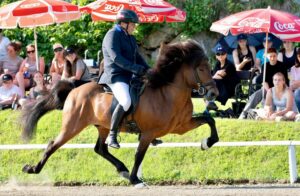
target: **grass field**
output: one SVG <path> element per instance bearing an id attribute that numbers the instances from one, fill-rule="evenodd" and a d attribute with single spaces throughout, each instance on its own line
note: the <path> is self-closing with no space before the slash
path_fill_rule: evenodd
<path id="1" fill-rule="evenodd" d="M 153 148 L 148 150 L 143 163 L 143 177 L 148 184 L 186 184 L 190 183 L 197 184 L 223 183 L 252 182 L 289 182 L 288 153 L 287 147 L 217 147 L 204 151 L 192 147 L 188 148 Z M 84 184 L 127 185 L 128 181 L 121 179 L 110 164 L 90 149 L 59 149 L 48 161 L 41 173 L 37 175 L 30 175 L 22 173 L 21 169 L 26 164 L 36 164 L 42 156 L 43 150 L 26 150 L 0 151 L 0 183 L 16 182 L 38 184 Z M 300 123 L 288 122 L 261 122 L 231 119 L 222 119 L 216 118 L 217 127 L 219 132 L 220 140 L 224 142 L 235 141 L 300 140 Z M 0 112 L 0 144 L 22 144 L 20 137 L 20 129 L 17 124 L 18 120 L 18 112 L 7 110 Z M 58 134 L 61 120 L 61 111 L 54 111 L 45 115 L 39 122 L 35 136 L 30 144 L 43 144 L 54 138 Z M 209 135 L 209 127 L 205 125 L 183 135 L 169 135 L 162 138 L 164 142 L 198 142 Z M 93 127 L 89 127 L 68 143 L 95 143 L 97 138 L 97 130 Z M 111 149 L 112 153 L 118 157 L 131 169 L 133 164 L 135 149 L 121 149 L 117 150 Z M 137 142 L 137 135 L 121 134 L 122 142 Z M 204 110 L 197 98 L 194 102 L 198 111 Z M 297 148 L 298 172 L 300 167 L 300 152 Z"/>

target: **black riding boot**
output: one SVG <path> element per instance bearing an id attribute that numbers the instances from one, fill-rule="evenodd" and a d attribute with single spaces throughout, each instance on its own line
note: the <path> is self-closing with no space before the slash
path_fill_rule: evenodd
<path id="1" fill-rule="evenodd" d="M 124 116 L 125 112 L 123 108 L 120 104 L 118 104 L 115 109 L 112 115 L 111 122 L 111 127 L 107 140 L 106 139 L 108 146 L 109 146 L 113 148 L 119 149 L 120 147 L 120 146 L 117 140 L 118 129 L 119 125 L 122 120 L 123 116 Z"/>

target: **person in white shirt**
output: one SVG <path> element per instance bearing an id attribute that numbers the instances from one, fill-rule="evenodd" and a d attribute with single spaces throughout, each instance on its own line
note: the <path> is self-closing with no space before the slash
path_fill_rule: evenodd
<path id="1" fill-rule="evenodd" d="M 21 89 L 17 86 L 13 84 L 13 77 L 9 74 L 4 74 L 2 77 L 3 84 L 2 85 L 0 88 L 0 106 L 8 105 L 12 104 L 15 98 L 18 98 L 22 96 L 22 94 Z"/>
<path id="2" fill-rule="evenodd" d="M 2 29 L 0 29 L 0 59 L 5 57 L 6 55 L 7 57 L 7 46 L 9 45 L 10 41 L 8 38 L 3 35 Z"/>
<path id="3" fill-rule="evenodd" d="M 300 112 L 300 48 L 297 48 L 296 53 L 297 54 L 296 61 L 295 65 L 291 68 L 290 76 L 291 78 L 290 83 L 290 87 L 294 92 L 295 101 L 299 114 Z"/>

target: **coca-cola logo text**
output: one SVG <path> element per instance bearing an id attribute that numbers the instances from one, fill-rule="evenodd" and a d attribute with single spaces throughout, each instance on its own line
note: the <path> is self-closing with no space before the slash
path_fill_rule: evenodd
<path id="1" fill-rule="evenodd" d="M 252 17 L 248 18 L 247 18 L 243 20 L 238 23 L 238 26 L 243 27 L 248 27 L 259 28 L 263 26 L 266 22 L 267 21 L 258 18 Z"/>
<path id="2" fill-rule="evenodd" d="M 40 6 L 40 3 L 36 2 L 38 3 L 34 3 L 24 4 L 19 7 L 23 8 L 32 8 Z"/>
<path id="3" fill-rule="evenodd" d="M 164 2 L 161 0 L 144 0 L 145 3 L 149 5 L 155 6 L 160 5 L 164 5 Z"/>
<path id="4" fill-rule="evenodd" d="M 279 22 L 275 22 L 274 25 L 274 27 L 277 31 L 282 32 L 293 31 L 297 31 L 295 28 L 295 23 L 288 23 L 282 24 Z"/>
<path id="5" fill-rule="evenodd" d="M 104 12 L 109 12 L 116 13 L 123 9 L 124 7 L 124 5 L 123 4 L 117 5 L 119 6 L 109 4 L 105 4 Z"/>

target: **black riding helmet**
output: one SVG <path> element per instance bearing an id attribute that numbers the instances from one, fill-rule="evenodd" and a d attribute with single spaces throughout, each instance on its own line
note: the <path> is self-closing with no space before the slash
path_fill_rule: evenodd
<path id="1" fill-rule="evenodd" d="M 128 22 L 135 23 L 139 23 L 139 20 L 137 15 L 134 11 L 126 9 L 123 9 L 119 11 L 116 17 L 116 21 L 119 25 L 121 22 L 130 23 Z"/>

